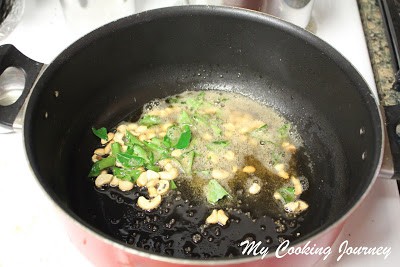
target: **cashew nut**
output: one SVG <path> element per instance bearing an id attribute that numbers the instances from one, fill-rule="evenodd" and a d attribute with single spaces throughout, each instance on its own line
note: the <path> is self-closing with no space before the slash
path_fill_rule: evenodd
<path id="1" fill-rule="evenodd" d="M 280 176 L 282 178 L 287 179 L 289 178 L 289 174 L 284 170 L 285 166 L 283 163 L 278 163 L 280 164 L 276 164 L 274 167 L 277 172 L 278 176 Z"/>
<path id="2" fill-rule="evenodd" d="M 111 188 L 112 187 L 117 187 L 119 184 L 120 179 L 115 176 L 114 175 L 110 183 Z"/>
<path id="3" fill-rule="evenodd" d="M 282 196 L 279 192 L 275 192 L 273 196 L 276 200 L 278 200 L 283 201 L 283 197 Z"/>
<path id="4" fill-rule="evenodd" d="M 277 172 L 284 171 L 284 167 L 285 167 L 283 163 L 278 163 L 280 164 L 276 164 L 274 167 Z"/>
<path id="5" fill-rule="evenodd" d="M 113 140 L 118 143 L 122 145 L 122 146 L 125 145 L 123 140 L 122 140 L 124 136 L 124 133 L 118 132 L 116 134 L 115 132 L 114 138 Z"/>
<path id="6" fill-rule="evenodd" d="M 111 174 L 104 173 L 100 174 L 95 180 L 95 183 L 96 187 L 101 188 L 102 186 L 110 183 L 113 177 L 113 175 Z"/>
<path id="7" fill-rule="evenodd" d="M 227 171 L 220 169 L 215 169 L 213 170 L 212 171 L 211 176 L 216 179 L 225 179 L 229 177 L 230 173 Z"/>
<path id="8" fill-rule="evenodd" d="M 282 145 L 283 149 L 288 152 L 292 153 L 296 152 L 296 147 L 294 145 L 287 142 L 283 142 Z"/>
<path id="9" fill-rule="evenodd" d="M 235 158 L 235 153 L 232 151 L 231 150 L 227 151 L 224 155 L 224 158 L 228 160 L 229 161 L 233 161 Z"/>
<path id="10" fill-rule="evenodd" d="M 152 179 L 147 182 L 146 185 L 147 188 L 151 187 L 155 187 L 158 183 L 159 185 L 159 180 L 158 178 L 156 179 Z"/>
<path id="11" fill-rule="evenodd" d="M 155 137 L 156 137 L 156 135 L 153 131 L 152 133 L 147 133 L 146 137 L 149 141 L 150 140 Z"/>
<path id="12" fill-rule="evenodd" d="M 171 168 L 171 169 L 167 171 L 163 171 L 158 173 L 160 177 L 160 179 L 168 180 L 172 180 L 178 177 L 179 173 L 177 169 L 175 168 Z"/>
<path id="13" fill-rule="evenodd" d="M 248 191 L 249 191 L 249 193 L 254 195 L 255 194 L 259 193 L 261 189 L 261 186 L 257 183 L 253 183 L 250 187 Z"/>
<path id="14" fill-rule="evenodd" d="M 161 160 L 158 162 L 159 166 L 163 167 L 164 169 L 166 165 L 171 162 L 171 159 L 164 159 L 162 160 Z M 172 168 L 172 165 L 171 166 Z"/>
<path id="15" fill-rule="evenodd" d="M 173 168 L 173 164 L 172 166 L 171 162 L 169 162 L 164 165 L 164 169 L 167 171 L 171 170 Z"/>
<path id="16" fill-rule="evenodd" d="M 235 173 L 238 171 L 238 167 L 235 165 L 233 166 L 232 167 L 232 172 Z"/>
<path id="17" fill-rule="evenodd" d="M 284 205 L 285 211 L 289 212 L 290 213 L 296 212 L 299 206 L 299 202 L 295 201 L 297 202 L 290 202 Z"/>
<path id="18" fill-rule="evenodd" d="M 220 209 L 219 211 L 218 209 L 218 223 L 222 225 L 226 225 L 227 222 L 229 218 L 228 217 L 224 212 L 224 211 Z"/>
<path id="19" fill-rule="evenodd" d="M 152 198 L 156 197 L 158 195 L 157 190 L 155 187 L 150 187 L 146 188 L 148 189 L 149 196 Z"/>
<path id="20" fill-rule="evenodd" d="M 254 166 L 245 166 L 242 170 L 243 172 L 248 173 L 254 173 L 256 170 Z"/>
<path id="21" fill-rule="evenodd" d="M 291 178 L 291 182 L 292 182 L 294 186 L 295 192 L 294 192 L 296 196 L 300 195 L 303 191 L 303 189 L 299 179 L 293 176 Z"/>
<path id="22" fill-rule="evenodd" d="M 157 185 L 158 184 L 160 175 L 156 172 L 151 170 L 147 170 L 146 172 L 147 180 L 146 187 L 153 187 Z"/>
<path id="23" fill-rule="evenodd" d="M 135 123 L 129 123 L 127 126 L 128 130 L 132 131 L 137 129 L 138 127 L 139 126 Z"/>
<path id="24" fill-rule="evenodd" d="M 161 203 L 161 196 L 159 195 L 152 199 L 150 199 L 150 200 L 142 196 L 139 197 L 137 201 L 137 205 L 144 210 L 152 210 L 158 207 Z"/>
<path id="25" fill-rule="evenodd" d="M 180 157 L 182 154 L 182 150 L 178 149 L 176 149 L 171 152 L 171 156 L 176 157 Z"/>
<path id="26" fill-rule="evenodd" d="M 278 172 L 278 176 L 280 176 L 280 177 L 285 179 L 289 179 L 289 174 L 285 171 L 280 171 Z"/>
<path id="27" fill-rule="evenodd" d="M 136 132 L 137 131 L 132 130 L 128 132 L 132 133 L 131 134 L 137 137 L 141 134 Z"/>
<path id="28" fill-rule="evenodd" d="M 159 195 L 163 195 L 167 193 L 169 189 L 170 185 L 170 184 L 168 180 L 160 180 L 157 187 L 157 192 Z"/>
<path id="29" fill-rule="evenodd" d="M 92 156 L 92 162 L 94 163 L 98 161 L 99 160 L 99 156 L 95 154 Z"/>
<path id="30" fill-rule="evenodd" d="M 210 108 L 205 108 L 204 111 L 205 114 L 213 114 L 217 112 L 219 110 L 215 107 L 208 107 Z"/>
<path id="31" fill-rule="evenodd" d="M 98 149 L 94 150 L 94 154 L 101 156 L 105 155 L 105 152 L 104 148 L 96 148 Z"/>
<path id="32" fill-rule="evenodd" d="M 108 142 L 106 146 L 104 148 L 104 153 L 106 154 L 110 154 L 111 150 L 111 146 L 112 142 Z"/>
<path id="33" fill-rule="evenodd" d="M 233 136 L 233 132 L 229 131 L 227 131 L 224 133 L 225 137 L 230 138 Z"/>
<path id="34" fill-rule="evenodd" d="M 214 209 L 210 215 L 206 218 L 206 223 L 209 224 L 214 224 L 218 223 L 218 213 L 216 209 Z"/>
<path id="35" fill-rule="evenodd" d="M 121 191 L 127 191 L 132 190 L 134 185 L 133 182 L 125 180 L 121 180 L 120 182 L 119 180 L 119 184 L 118 186 Z"/>
<path id="36" fill-rule="evenodd" d="M 117 129 L 118 132 L 125 134 L 125 133 L 127 129 L 127 125 L 123 124 L 122 124 L 118 126 Z"/>
<path id="37" fill-rule="evenodd" d="M 229 218 L 228 217 L 222 209 L 221 211 L 221 209 L 217 211 L 215 208 L 210 215 L 206 218 L 206 223 L 209 224 L 214 224 L 218 223 L 221 225 L 226 225 L 227 222 Z"/>
<path id="38" fill-rule="evenodd" d="M 308 204 L 305 202 L 301 200 L 298 200 L 294 202 L 290 202 L 285 205 L 284 206 L 284 207 L 287 212 L 294 213 L 299 213 L 307 209 L 308 208 Z"/>
<path id="39" fill-rule="evenodd" d="M 168 128 L 173 125 L 171 122 L 168 122 L 162 125 L 162 129 L 163 131 L 167 131 Z"/>
<path id="40" fill-rule="evenodd" d="M 147 131 L 147 126 L 142 125 L 140 126 L 136 129 L 136 132 L 141 133 L 143 133 Z"/>
<path id="41" fill-rule="evenodd" d="M 207 141 L 210 141 L 214 138 L 208 133 L 204 133 L 206 134 L 203 134 L 202 138 Z"/>
<path id="42" fill-rule="evenodd" d="M 160 175 L 156 172 L 151 170 L 147 170 L 146 173 L 148 180 L 157 179 L 159 179 Z"/>
<path id="43" fill-rule="evenodd" d="M 147 183 L 148 181 L 147 174 L 146 172 L 142 172 L 136 181 L 136 184 L 141 187 L 144 187 Z"/>
<path id="44" fill-rule="evenodd" d="M 307 209 L 309 206 L 307 203 L 301 200 L 296 201 L 299 203 L 298 212 L 301 212 Z"/>

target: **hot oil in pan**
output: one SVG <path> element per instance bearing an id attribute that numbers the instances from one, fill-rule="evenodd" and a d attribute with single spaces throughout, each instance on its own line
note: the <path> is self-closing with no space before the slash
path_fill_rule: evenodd
<path id="1" fill-rule="evenodd" d="M 236 177 L 228 182 L 230 190 L 235 193 L 234 201 L 226 199 L 213 206 L 205 204 L 194 189 L 201 188 L 202 180 L 195 176 L 190 182 L 184 179 L 176 179 L 178 190 L 171 190 L 168 196 L 164 198 L 161 206 L 152 211 L 144 211 L 135 204 L 139 196 L 148 196 L 146 189 L 140 189 L 136 187 L 130 192 L 122 192 L 117 189 L 109 187 L 102 189 L 96 189 L 99 196 L 103 214 L 106 224 L 107 232 L 130 246 L 162 255 L 185 258 L 242 257 L 242 248 L 239 244 L 245 240 L 261 242 L 272 250 L 285 240 L 293 241 L 300 236 L 298 229 L 301 225 L 306 212 L 296 216 L 288 216 L 272 197 L 273 193 L 287 182 L 266 167 L 252 155 L 246 155 L 244 159 L 244 165 L 251 165 L 256 167 L 256 172 L 252 175 L 258 178 L 261 188 L 260 193 L 249 198 L 246 192 L 249 178 L 247 174 L 240 171 L 236 173 Z M 291 158 L 289 164 L 290 168 L 289 172 L 294 173 L 299 176 L 303 175 L 307 177 L 312 172 L 304 148 L 299 148 Z M 216 225 L 205 225 L 205 220 L 214 208 L 223 208 L 229 215 L 229 220 L 226 226 Z M 195 185 L 200 182 L 200 186 Z"/>
<path id="2" fill-rule="evenodd" d="M 146 195 L 145 191 L 140 192 L 137 188 L 128 193 L 122 193 L 118 189 L 110 188 L 98 191 L 102 199 L 104 216 L 110 233 L 114 234 L 116 238 L 135 248 L 139 248 L 162 255 L 183 258 L 189 258 L 238 257 L 242 256 L 242 249 L 239 244 L 245 240 L 260 242 L 272 249 L 276 247 L 285 240 L 291 241 L 300 235 L 297 230 L 303 220 L 303 217 L 289 218 L 283 213 L 279 216 L 270 214 L 258 215 L 266 212 L 264 203 L 270 209 L 272 202 L 261 201 L 266 196 L 260 195 L 253 201 L 242 201 L 242 204 L 228 209 L 230 219 L 226 226 L 215 225 L 209 226 L 204 226 L 204 219 L 210 214 L 211 209 L 200 202 L 192 200 L 197 198 L 191 194 L 190 187 L 182 183 L 176 182 L 180 190 L 171 192 L 170 196 L 154 211 L 143 211 L 134 204 L 140 195 Z M 273 207 L 276 211 L 279 207 Z"/>

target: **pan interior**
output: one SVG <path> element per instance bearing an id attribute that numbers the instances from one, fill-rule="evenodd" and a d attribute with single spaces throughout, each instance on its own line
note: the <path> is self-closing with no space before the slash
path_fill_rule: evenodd
<path id="1" fill-rule="evenodd" d="M 86 177 L 91 165 L 90 159 L 97 140 L 91 134 L 91 126 L 111 128 L 128 115 L 139 111 L 145 103 L 155 98 L 161 98 L 188 90 L 227 90 L 243 94 L 274 108 L 296 126 L 305 143 L 305 149 L 310 156 L 313 168 L 310 178 L 310 190 L 303 196 L 310 206 L 298 229 L 301 235 L 296 241 L 301 241 L 326 228 L 344 215 L 361 197 L 372 180 L 379 160 L 381 140 L 380 120 L 373 100 L 365 83 L 349 64 L 331 49 L 314 38 L 269 18 L 238 11 L 227 13 L 218 9 L 211 13 L 199 9 L 188 9 L 178 14 L 170 14 L 166 11 L 123 20 L 102 29 L 80 41 L 60 55 L 48 68 L 32 94 L 25 125 L 25 139 L 27 150 L 33 169 L 44 188 L 69 214 L 89 227 L 118 242 L 118 233 L 111 231 L 113 222 L 104 219 L 105 211 L 114 212 L 93 188 L 93 182 Z M 255 236 L 261 241 L 265 236 Z"/>

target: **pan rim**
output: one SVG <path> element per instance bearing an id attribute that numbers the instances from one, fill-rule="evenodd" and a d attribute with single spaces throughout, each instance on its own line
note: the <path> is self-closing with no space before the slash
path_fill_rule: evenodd
<path id="1" fill-rule="evenodd" d="M 212 6 L 179 6 L 158 9 L 136 14 L 113 22 L 97 29 L 76 41 L 56 57 L 49 65 L 39 79 L 29 100 L 24 118 L 23 135 L 25 150 L 30 169 L 45 194 L 61 212 L 65 217 L 83 230 L 105 243 L 130 254 L 168 263 L 192 265 L 225 265 L 235 263 L 244 263 L 258 260 L 262 257 L 247 257 L 243 258 L 203 260 L 175 258 L 160 255 L 130 247 L 98 230 L 80 218 L 64 205 L 53 190 L 45 185 L 38 169 L 33 166 L 34 158 L 30 141 L 29 130 L 32 126 L 31 119 L 36 101 L 40 92 L 37 88 L 43 88 L 44 81 L 49 77 L 63 64 L 64 60 L 78 52 L 84 47 L 89 45 L 97 39 L 106 36 L 113 31 L 120 30 L 133 24 L 142 23 L 173 16 L 204 15 L 210 15 L 221 16 L 236 17 L 267 25 L 274 27 L 303 40 L 325 53 L 340 67 L 362 84 L 357 91 L 365 100 L 375 104 L 368 109 L 371 119 L 379 119 L 380 125 L 375 126 L 380 128 L 379 134 L 375 150 L 380 151 L 378 158 L 373 161 L 375 170 L 369 179 L 369 183 L 353 206 L 331 224 L 319 228 L 309 233 L 298 242 L 294 242 L 294 246 L 303 246 L 311 239 L 317 239 L 342 224 L 361 203 L 371 189 L 378 175 L 383 158 L 384 138 L 384 127 L 383 118 L 377 99 L 372 96 L 372 92 L 365 80 L 349 61 L 339 52 L 321 39 L 299 27 L 264 13 L 234 7 Z M 265 259 L 272 258 L 275 254 L 267 254 Z"/>

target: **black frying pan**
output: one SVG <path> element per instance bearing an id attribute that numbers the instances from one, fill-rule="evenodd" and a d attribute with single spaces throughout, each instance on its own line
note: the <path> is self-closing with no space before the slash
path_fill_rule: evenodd
<path id="1" fill-rule="evenodd" d="M 188 90 L 226 90 L 240 93 L 273 107 L 296 126 L 303 139 L 313 167 L 309 173 L 310 189 L 304 197 L 310 206 L 298 229 L 301 235 L 293 244 L 309 240 L 340 222 L 364 196 L 377 174 L 382 155 L 382 122 L 377 104 L 364 80 L 346 60 L 333 49 L 319 39 L 299 28 L 261 14 L 232 8 L 210 7 L 177 7 L 146 12 L 117 21 L 99 29 L 79 40 L 57 57 L 46 69 L 37 82 L 28 103 L 24 123 L 24 135 L 27 154 L 36 177 L 49 195 L 66 213 L 84 227 L 113 242 L 124 244 L 110 219 L 120 220 L 129 213 L 109 197 L 94 190 L 92 181 L 86 177 L 90 167 L 90 159 L 97 140 L 91 134 L 91 126 L 111 128 L 128 116 L 137 115 L 144 103 Z M 28 72 L 28 83 L 31 70 L 39 71 L 41 65 L 25 59 L 10 46 L 0 48 L 2 70 L 17 63 Z M 6 109 L 0 107 L 1 121 L 11 124 L 14 116 L 5 116 Z M 129 196 L 122 196 L 122 201 L 128 201 Z"/>

